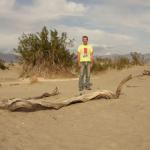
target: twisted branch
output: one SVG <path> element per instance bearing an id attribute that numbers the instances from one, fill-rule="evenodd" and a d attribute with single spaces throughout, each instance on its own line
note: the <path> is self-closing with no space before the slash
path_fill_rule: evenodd
<path id="1" fill-rule="evenodd" d="M 65 100 L 62 100 L 58 102 L 52 102 L 47 99 L 43 99 L 43 98 L 57 95 L 58 93 L 59 95 L 58 88 L 55 89 L 51 94 L 47 93 L 42 94 L 41 96 L 25 98 L 26 99 L 21 98 L 9 99 L 5 99 L 1 101 L 0 102 L 0 108 L 7 109 L 11 111 L 32 111 L 44 109 L 59 109 L 62 107 L 64 107 L 75 103 L 86 102 L 91 100 L 102 99 L 114 99 L 119 98 L 122 88 L 123 85 L 133 77 L 130 75 L 128 76 L 120 82 L 115 93 L 111 91 L 107 90 L 105 90 L 93 92 L 79 96 L 70 98 Z"/>

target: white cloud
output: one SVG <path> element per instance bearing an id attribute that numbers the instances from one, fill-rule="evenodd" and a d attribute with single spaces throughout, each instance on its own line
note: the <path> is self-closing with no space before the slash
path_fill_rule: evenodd
<path id="1" fill-rule="evenodd" d="M 0 16 L 5 13 L 7 13 L 11 11 L 15 3 L 15 0 L 1 0 L 0 3 Z"/>
<path id="2" fill-rule="evenodd" d="M 130 4 L 131 6 L 131 4 L 134 5 L 146 6 L 150 6 L 150 1 L 148 0 L 126 0 L 126 3 Z"/>
<path id="3" fill-rule="evenodd" d="M 47 0 L 34 0 L 32 5 L 16 5 L 16 0 L 1 0 L 0 3 L 0 18 L 3 22 L 3 19 L 7 20 L 7 28 L 5 28 L 5 25 L 1 26 L 0 44 L 0 48 L 12 48 L 12 46 L 16 45 L 17 39 L 24 31 L 26 33 L 33 32 L 37 29 L 33 29 L 34 25 L 35 24 L 41 22 L 48 21 L 52 21 L 63 17 L 64 16 L 78 16 L 83 15 L 83 14 L 86 10 L 86 8 L 81 4 L 77 4 L 73 2 L 69 2 L 66 0 L 57 0 L 53 1 Z M 11 34 L 8 34 L 10 30 Z"/>
<path id="4" fill-rule="evenodd" d="M 132 28 L 141 30 L 143 29 L 149 31 L 150 21 L 150 1 L 148 0 L 125 0 L 127 1 L 120 0 L 122 1 L 111 0 L 111 2 L 106 1 L 106 3 L 92 6 L 92 10 L 94 10 L 86 17 L 90 17 L 95 23 L 102 25 L 101 26 L 113 27 L 125 29 L 123 28 Z M 89 11 L 91 9 L 90 7 Z"/>
<path id="5" fill-rule="evenodd" d="M 132 37 L 132 39 L 127 41 L 125 40 L 124 45 L 122 41 L 119 47 L 119 44 L 117 49 L 127 49 L 129 50 L 136 49 L 140 49 L 142 53 L 143 52 L 147 52 L 148 53 L 150 48 L 149 44 L 150 32 L 150 27 L 149 29 L 150 23 L 150 1 L 148 0 L 132 0 L 122 1 L 124 0 L 119 1 L 113 0 L 109 0 L 111 1 L 105 1 L 103 4 L 99 4 L 91 6 L 89 10 L 92 9 L 93 11 L 86 17 L 91 19 L 89 20 L 98 27 L 100 28 L 98 29 L 103 29 L 109 33 L 113 33 L 117 34 L 126 35 L 129 37 Z M 113 39 L 112 41 L 115 45 L 116 43 Z M 123 50 L 121 51 L 124 52 Z"/>
<path id="6" fill-rule="evenodd" d="M 92 46 L 99 47 L 104 47 L 102 48 L 107 49 L 118 48 L 119 46 L 123 46 L 126 45 L 126 48 L 128 45 L 128 47 L 134 44 L 135 41 L 134 38 L 127 35 L 114 33 L 105 32 L 99 29 L 88 29 L 81 27 L 74 27 L 62 26 L 58 26 L 59 31 L 61 32 L 65 31 L 68 32 L 69 35 L 73 37 L 77 40 L 75 44 L 76 49 L 77 47 L 82 41 L 81 42 L 82 38 L 83 35 L 87 35 L 89 37 L 89 41 Z"/>
<path id="7" fill-rule="evenodd" d="M 68 2 L 65 0 L 56 0 L 52 2 L 53 1 L 45 0 L 46 1 L 40 0 L 35 0 L 34 7 L 30 9 L 31 13 L 35 18 L 40 20 L 41 18 L 41 20 L 46 19 L 55 19 L 59 18 L 63 16 L 73 16 L 82 15 L 82 13 L 86 10 L 84 6 L 81 4 L 77 4 L 73 2 Z"/>
<path id="8" fill-rule="evenodd" d="M 8 18 L 12 18 L 18 20 L 22 20 L 22 22 L 28 22 L 32 23 L 36 21 L 49 20 L 57 19 L 63 16 L 73 16 L 82 15 L 86 10 L 86 8 L 81 4 L 77 4 L 73 2 L 68 2 L 65 0 L 57 0 L 53 1 L 47 0 L 34 0 L 32 6 L 20 6 L 19 8 L 15 7 L 15 0 L 2 0 L 2 2 L 0 2 L 0 10 L 2 10 L 3 14 L 1 12 L 0 16 L 2 16 L 2 15 Z"/>

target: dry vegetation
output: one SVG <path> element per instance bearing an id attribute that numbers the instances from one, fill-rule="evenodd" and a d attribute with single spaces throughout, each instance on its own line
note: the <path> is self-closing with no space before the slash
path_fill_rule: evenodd
<path id="1" fill-rule="evenodd" d="M 10 69 L 8 68 L 10 67 L 6 66 L 5 61 L 1 60 L 0 61 L 0 69 L 3 70 Z"/>
<path id="2" fill-rule="evenodd" d="M 30 84 L 38 83 L 39 82 L 38 77 L 34 75 L 35 76 L 30 77 Z"/>
<path id="3" fill-rule="evenodd" d="M 94 66 L 93 71 L 97 72 L 98 71 L 104 71 L 108 69 L 115 69 L 120 70 L 124 68 L 128 68 L 135 65 L 144 65 L 144 59 L 143 55 L 139 54 L 141 53 L 134 52 L 132 53 L 130 53 L 130 58 L 125 56 L 120 56 L 119 58 L 119 56 L 114 59 L 110 58 L 104 58 L 98 57 L 95 59 L 95 63 Z"/>
<path id="4" fill-rule="evenodd" d="M 52 74 L 58 74 L 66 72 L 71 73 L 70 71 L 69 71 L 73 64 L 74 56 L 74 54 L 69 51 L 68 47 L 71 47 L 73 43 L 73 40 L 68 39 L 66 33 L 62 33 L 60 36 L 57 31 L 58 30 L 50 30 L 50 31 L 45 27 L 43 27 L 42 31 L 34 34 L 23 34 L 19 39 L 19 43 L 18 48 L 14 49 L 20 56 L 20 62 L 23 66 L 23 70 L 22 75 L 28 77 L 36 75 L 37 76 L 48 77 Z"/>

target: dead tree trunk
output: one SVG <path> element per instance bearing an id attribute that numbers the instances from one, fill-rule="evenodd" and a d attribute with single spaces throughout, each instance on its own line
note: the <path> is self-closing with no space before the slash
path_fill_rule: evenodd
<path id="1" fill-rule="evenodd" d="M 76 103 L 82 102 L 86 102 L 91 100 L 102 99 L 114 99 L 119 98 L 119 97 L 121 93 L 122 87 L 125 83 L 131 79 L 132 79 L 132 75 L 130 75 L 128 76 L 120 82 L 115 93 L 111 91 L 107 90 L 105 90 L 93 92 L 79 96 L 70 98 L 65 100 L 62 100 L 58 102 L 52 102 L 47 99 L 43 99 L 43 98 L 48 96 L 52 96 L 56 95 L 56 92 L 58 95 L 58 89 L 51 93 L 54 93 L 52 94 L 42 94 L 41 96 L 29 98 L 24 99 L 20 98 L 11 99 L 3 100 L 0 101 L 0 108 L 5 109 L 7 109 L 11 111 L 33 111 L 41 109 L 59 109 L 62 107 L 63 107 Z"/>

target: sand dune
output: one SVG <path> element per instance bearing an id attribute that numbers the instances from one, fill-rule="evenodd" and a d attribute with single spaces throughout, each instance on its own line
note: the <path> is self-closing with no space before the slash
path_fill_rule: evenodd
<path id="1" fill-rule="evenodd" d="M 150 76 L 145 76 L 143 77 L 136 78 L 126 83 L 123 89 L 123 92 L 119 99 L 90 101 L 86 103 L 81 103 L 66 107 L 59 110 L 44 110 L 33 112 L 11 112 L 4 110 L 0 110 L 0 150 L 74 150 L 150 150 L 150 110 L 150 91 L 149 93 L 150 85 Z M 50 92 L 57 86 L 61 93 L 58 95 L 49 99 L 50 101 L 54 101 L 60 98 L 66 98 L 78 95 L 78 79 L 66 79 L 48 80 L 40 79 L 40 82 L 33 84 L 29 84 L 29 80 L 22 80 L 18 79 L 18 73 L 11 71 L 11 75 L 7 72 L 0 72 L 1 77 L 0 82 L 2 85 L 0 88 L 0 96 L 1 98 L 25 97 L 36 96 L 44 92 Z M 113 70 L 102 73 L 92 78 L 93 86 L 93 91 L 98 89 L 101 90 L 107 89 L 108 90 L 115 91 L 118 84 L 123 78 L 130 74 L 136 75 L 141 73 L 145 69 L 150 70 L 150 66 L 142 66 L 126 69 L 119 71 Z M 13 83 L 20 83 L 15 85 L 9 85 Z"/>

